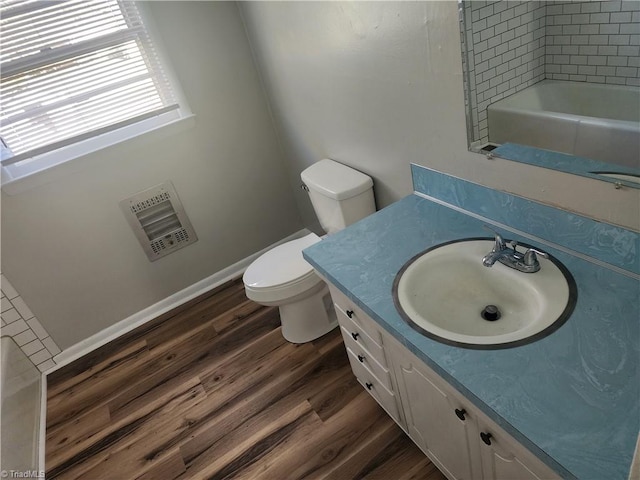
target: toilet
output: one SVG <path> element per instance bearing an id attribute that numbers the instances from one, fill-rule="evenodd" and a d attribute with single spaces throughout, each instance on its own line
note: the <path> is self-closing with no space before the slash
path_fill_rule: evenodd
<path id="1" fill-rule="evenodd" d="M 311 233 L 303 237 L 287 242 L 268 251 L 255 260 L 244 273 L 243 280 L 247 297 L 260 304 L 279 307 L 283 337 L 291 343 L 305 343 L 321 337 L 338 325 L 327 286 L 303 258 L 302 250 L 322 240 L 317 234 Z M 324 159 L 307 168 L 300 175 L 321 225 L 329 235 L 375 212 L 372 178 L 351 168 L 329 159 Z"/>

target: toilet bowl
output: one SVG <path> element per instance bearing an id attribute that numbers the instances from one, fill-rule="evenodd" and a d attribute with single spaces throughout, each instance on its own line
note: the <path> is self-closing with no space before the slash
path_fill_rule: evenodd
<path id="1" fill-rule="evenodd" d="M 304 237 L 281 244 L 262 255 L 248 267 L 243 276 L 247 298 L 263 305 L 279 307 L 282 326 L 282 333 L 285 339 L 293 343 L 307 343 L 327 333 L 337 326 L 336 314 L 332 307 L 328 287 L 302 257 L 302 250 L 321 240 L 316 234 L 310 233 Z"/>
<path id="2" fill-rule="evenodd" d="M 263 254 L 248 267 L 243 277 L 247 297 L 263 305 L 279 307 L 282 326 L 282 335 L 289 341 L 295 343 L 305 343 L 320 337 L 338 325 L 327 286 L 303 258 L 302 250 L 320 241 L 320 237 L 312 233 L 301 238 L 284 243 Z M 301 174 L 303 184 L 322 227 L 328 234 L 332 234 L 375 212 L 372 178 L 349 167 L 329 159 L 323 159 L 304 170 Z"/>

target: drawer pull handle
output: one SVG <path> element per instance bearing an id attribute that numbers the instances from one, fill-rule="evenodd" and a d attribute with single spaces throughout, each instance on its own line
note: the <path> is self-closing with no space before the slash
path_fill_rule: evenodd
<path id="1" fill-rule="evenodd" d="M 346 314 L 349 318 L 353 318 L 354 312 L 353 310 L 348 310 L 347 309 Z"/>
<path id="2" fill-rule="evenodd" d="M 368 382 L 365 385 L 368 390 L 372 390 L 373 386 L 373 384 Z"/>
<path id="3" fill-rule="evenodd" d="M 481 432 L 480 435 L 483 442 L 487 445 L 491 445 L 491 438 L 493 437 L 491 433 L 489 433 Z"/>
<path id="4" fill-rule="evenodd" d="M 365 357 L 364 357 L 361 355 L 357 355 L 358 360 L 362 363 L 364 363 Z"/>
<path id="5" fill-rule="evenodd" d="M 360 334 L 356 332 L 352 332 L 351 335 L 354 340 L 357 341 L 358 338 Z"/>
<path id="6" fill-rule="evenodd" d="M 467 413 L 465 409 L 457 409 L 456 407 L 455 412 L 456 416 L 461 420 L 464 421 L 466 420 L 465 415 Z"/>

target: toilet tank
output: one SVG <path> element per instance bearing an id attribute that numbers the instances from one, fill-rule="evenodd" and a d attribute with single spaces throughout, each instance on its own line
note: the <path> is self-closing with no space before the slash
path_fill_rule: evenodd
<path id="1" fill-rule="evenodd" d="M 329 234 L 336 232 L 357 221 L 375 212 L 375 203 L 373 193 L 373 182 L 370 177 L 356 170 L 329 159 L 323 159 L 301 172 L 301 178 L 308 189 L 308 193 L 314 209 L 322 227 Z"/>

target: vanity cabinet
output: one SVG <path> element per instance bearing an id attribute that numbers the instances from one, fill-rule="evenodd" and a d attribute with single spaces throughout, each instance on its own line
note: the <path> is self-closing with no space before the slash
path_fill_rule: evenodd
<path id="1" fill-rule="evenodd" d="M 397 397 L 395 382 L 390 371 L 389 364 L 383 344 L 381 331 L 377 324 L 349 299 L 332 285 L 328 284 L 349 360 L 354 374 L 360 383 L 398 424 L 405 429 L 404 419 L 401 414 L 399 401 Z"/>
<path id="2" fill-rule="evenodd" d="M 521 445 L 493 421 L 478 409 L 423 362 L 389 336 L 385 342 L 394 366 L 401 406 L 405 416 L 407 433 L 422 450 L 449 479 L 462 480 L 488 479 L 499 480 L 526 480 L 559 479 L 558 475 Z"/>
<path id="3" fill-rule="evenodd" d="M 395 339 L 385 332 L 353 302 L 336 288 L 329 284 L 331 294 L 350 363 L 355 376 L 362 385 L 403 429 L 418 446 L 450 480 L 527 480 L 556 479 L 560 477 L 508 434 L 492 420 L 473 405 L 453 387 Z"/>

